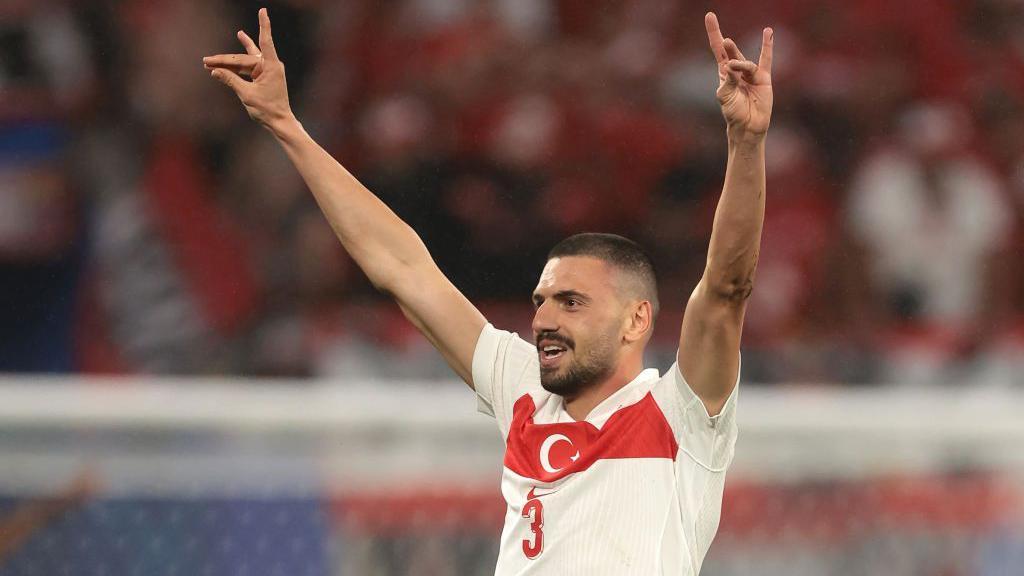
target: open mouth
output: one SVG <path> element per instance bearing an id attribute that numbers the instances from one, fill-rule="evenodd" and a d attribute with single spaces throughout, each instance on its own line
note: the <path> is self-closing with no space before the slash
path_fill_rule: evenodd
<path id="1" fill-rule="evenodd" d="M 541 353 L 542 358 L 549 360 L 557 358 L 561 356 L 565 353 L 566 349 L 563 347 L 555 345 L 547 345 L 542 348 Z"/>
<path id="2" fill-rule="evenodd" d="M 542 368 L 555 368 L 559 363 L 561 358 L 567 354 L 570 349 L 569 345 L 558 340 L 550 339 L 542 339 L 537 345 L 540 363 Z"/>

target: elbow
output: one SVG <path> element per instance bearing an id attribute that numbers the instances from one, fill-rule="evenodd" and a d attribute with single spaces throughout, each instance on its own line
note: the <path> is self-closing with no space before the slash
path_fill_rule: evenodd
<path id="1" fill-rule="evenodd" d="M 432 281 L 433 275 L 440 272 L 430 258 L 414 263 L 407 262 L 397 259 L 391 259 L 382 265 L 373 270 L 372 274 L 367 271 L 367 276 L 374 288 L 385 296 L 401 301 L 406 299 Z"/>
<path id="2" fill-rule="evenodd" d="M 371 280 L 370 282 L 374 289 L 380 294 L 389 298 L 394 298 L 395 294 L 393 289 L 390 283 L 379 282 Z"/>
<path id="3" fill-rule="evenodd" d="M 736 305 L 744 304 L 749 298 L 753 289 L 754 269 L 738 274 L 721 274 L 716 277 L 706 277 L 702 282 L 705 292 L 714 299 Z"/>
<path id="4" fill-rule="evenodd" d="M 749 298 L 753 289 L 755 275 L 759 258 L 759 251 L 755 250 L 751 253 L 747 253 L 734 258 L 722 259 L 710 258 L 701 283 L 709 295 L 720 301 L 737 304 L 744 304 Z"/>
<path id="5" fill-rule="evenodd" d="M 395 293 L 401 289 L 401 285 L 407 282 L 408 272 L 402 264 L 390 258 L 378 258 L 374 266 L 364 266 L 362 269 L 367 279 L 376 290 L 385 296 L 394 297 Z"/>
<path id="6" fill-rule="evenodd" d="M 402 292 L 403 288 L 411 284 L 410 277 L 410 271 L 403 266 L 399 265 L 384 267 L 371 273 L 367 270 L 367 277 L 373 287 L 379 292 L 387 297 L 396 298 L 398 294 Z"/>

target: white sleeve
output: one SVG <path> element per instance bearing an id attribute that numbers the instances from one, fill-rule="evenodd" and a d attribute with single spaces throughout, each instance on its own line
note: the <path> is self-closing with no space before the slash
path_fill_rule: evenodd
<path id="1" fill-rule="evenodd" d="M 673 430 L 679 444 L 680 457 L 688 457 L 700 466 L 711 471 L 723 471 L 730 465 L 734 452 L 738 431 L 736 423 L 736 409 L 739 386 L 739 377 L 730 395 L 720 413 L 713 417 L 709 415 L 703 402 L 685 380 L 676 361 L 660 381 L 655 392 L 656 399 Z"/>
<path id="2" fill-rule="evenodd" d="M 478 411 L 495 417 L 504 438 L 506 437 L 512 417 L 513 405 L 516 399 L 526 392 L 530 381 L 529 375 L 535 373 L 539 380 L 539 368 L 535 347 L 511 332 L 496 329 L 491 324 L 487 324 L 482 331 L 476 346 L 472 362 L 472 378 L 478 401 Z"/>

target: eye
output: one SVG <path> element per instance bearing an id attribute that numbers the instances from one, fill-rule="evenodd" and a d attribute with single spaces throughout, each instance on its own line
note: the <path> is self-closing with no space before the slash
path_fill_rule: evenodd
<path id="1" fill-rule="evenodd" d="M 579 301 L 573 298 L 570 298 L 565 301 L 567 307 L 570 308 L 578 307 L 579 303 Z"/>

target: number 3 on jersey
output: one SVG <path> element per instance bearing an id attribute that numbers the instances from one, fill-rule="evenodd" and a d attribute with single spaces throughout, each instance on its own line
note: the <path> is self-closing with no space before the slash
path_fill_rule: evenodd
<path id="1" fill-rule="evenodd" d="M 522 517 L 528 519 L 533 518 L 530 527 L 532 534 L 532 538 L 527 538 L 522 541 L 522 547 L 524 555 L 529 559 L 534 559 L 541 554 L 543 547 L 543 505 L 538 498 L 534 498 L 527 501 L 523 508 Z M 532 497 L 533 490 L 529 493 Z"/>

